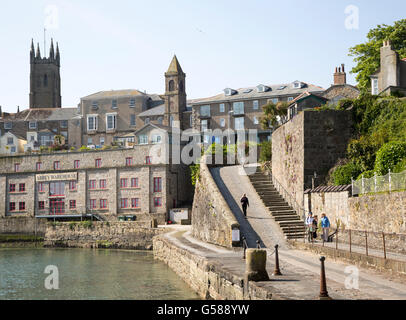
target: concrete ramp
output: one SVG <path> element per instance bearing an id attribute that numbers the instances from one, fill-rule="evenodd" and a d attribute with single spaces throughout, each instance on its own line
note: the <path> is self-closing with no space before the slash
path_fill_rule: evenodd
<path id="1" fill-rule="evenodd" d="M 219 189 L 240 225 L 241 236 L 246 237 L 249 247 L 255 247 L 257 240 L 260 240 L 263 247 L 269 248 L 273 248 L 276 243 L 282 248 L 287 248 L 288 244 L 283 233 L 275 221 L 252 185 L 245 169 L 241 166 L 229 166 L 227 167 L 219 167 L 211 169 L 212 175 Z M 241 196 L 246 193 L 250 203 L 247 213 L 247 221 L 244 217 L 240 202 Z M 251 166 L 247 171 L 250 174 L 256 173 Z"/>

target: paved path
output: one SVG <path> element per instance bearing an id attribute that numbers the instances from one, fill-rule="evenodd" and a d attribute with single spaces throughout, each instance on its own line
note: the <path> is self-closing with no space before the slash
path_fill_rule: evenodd
<path id="1" fill-rule="evenodd" d="M 260 239 L 262 244 L 267 248 L 269 261 L 273 260 L 272 252 L 275 244 L 280 244 L 280 261 L 282 273 L 295 277 L 299 283 L 300 277 L 306 279 L 308 290 L 308 299 L 318 292 L 320 268 L 319 256 L 313 253 L 292 249 L 288 244 L 282 232 L 257 194 L 250 181 L 240 166 L 232 166 L 212 169 L 213 176 L 227 202 L 241 225 L 241 232 L 248 240 L 249 247 L 255 247 L 255 240 Z M 388 276 L 371 270 L 358 268 L 359 272 L 359 290 L 345 288 L 345 281 L 348 274 L 344 270 L 352 265 L 326 259 L 326 271 L 329 293 L 341 298 L 356 299 L 406 299 L 406 285 L 400 280 L 395 281 Z M 243 216 L 239 201 L 243 193 L 247 193 L 250 203 L 247 221 Z M 302 290 L 302 285 L 297 284 L 297 290 Z"/>

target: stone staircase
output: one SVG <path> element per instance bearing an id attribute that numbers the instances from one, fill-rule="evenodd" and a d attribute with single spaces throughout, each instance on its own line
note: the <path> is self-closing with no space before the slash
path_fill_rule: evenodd
<path id="1" fill-rule="evenodd" d="M 251 183 L 276 222 L 277 222 L 287 239 L 303 239 L 305 235 L 305 225 L 302 219 L 298 216 L 296 212 L 283 198 L 275 188 L 269 176 L 258 170 L 255 174 L 249 176 Z"/>

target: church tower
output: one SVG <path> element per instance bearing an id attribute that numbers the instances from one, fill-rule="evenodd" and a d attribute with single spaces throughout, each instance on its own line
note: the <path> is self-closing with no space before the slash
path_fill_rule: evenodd
<path id="1" fill-rule="evenodd" d="M 35 53 L 33 40 L 31 44 L 30 59 L 30 92 L 29 105 L 30 109 L 37 108 L 61 108 L 61 95 L 60 72 L 60 56 L 58 43 L 56 46 L 56 53 L 54 47 L 53 40 L 51 40 L 51 44 L 49 56 L 47 59 L 45 56 L 45 52 L 42 59 L 39 44 L 37 44 L 37 49 Z"/>
<path id="2" fill-rule="evenodd" d="M 165 104 L 164 125 L 178 127 L 183 130 L 184 129 L 183 120 L 183 112 L 186 111 L 186 102 L 185 79 L 186 75 L 184 74 L 175 54 L 173 58 L 168 70 L 165 74 L 165 84 L 166 88 L 165 97 Z"/>

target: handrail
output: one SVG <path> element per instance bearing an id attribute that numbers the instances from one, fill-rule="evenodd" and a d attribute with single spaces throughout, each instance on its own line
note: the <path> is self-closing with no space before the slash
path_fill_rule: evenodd
<path id="1" fill-rule="evenodd" d="M 306 218 L 306 213 L 304 207 L 297 202 L 296 198 L 283 187 L 283 186 L 276 178 L 272 173 L 272 170 L 268 164 L 264 164 L 264 169 L 268 171 L 270 174 L 271 181 L 274 185 L 277 190 L 294 210 L 300 215 L 299 213 L 303 214 L 302 215 L 302 219 L 305 220 Z"/>

